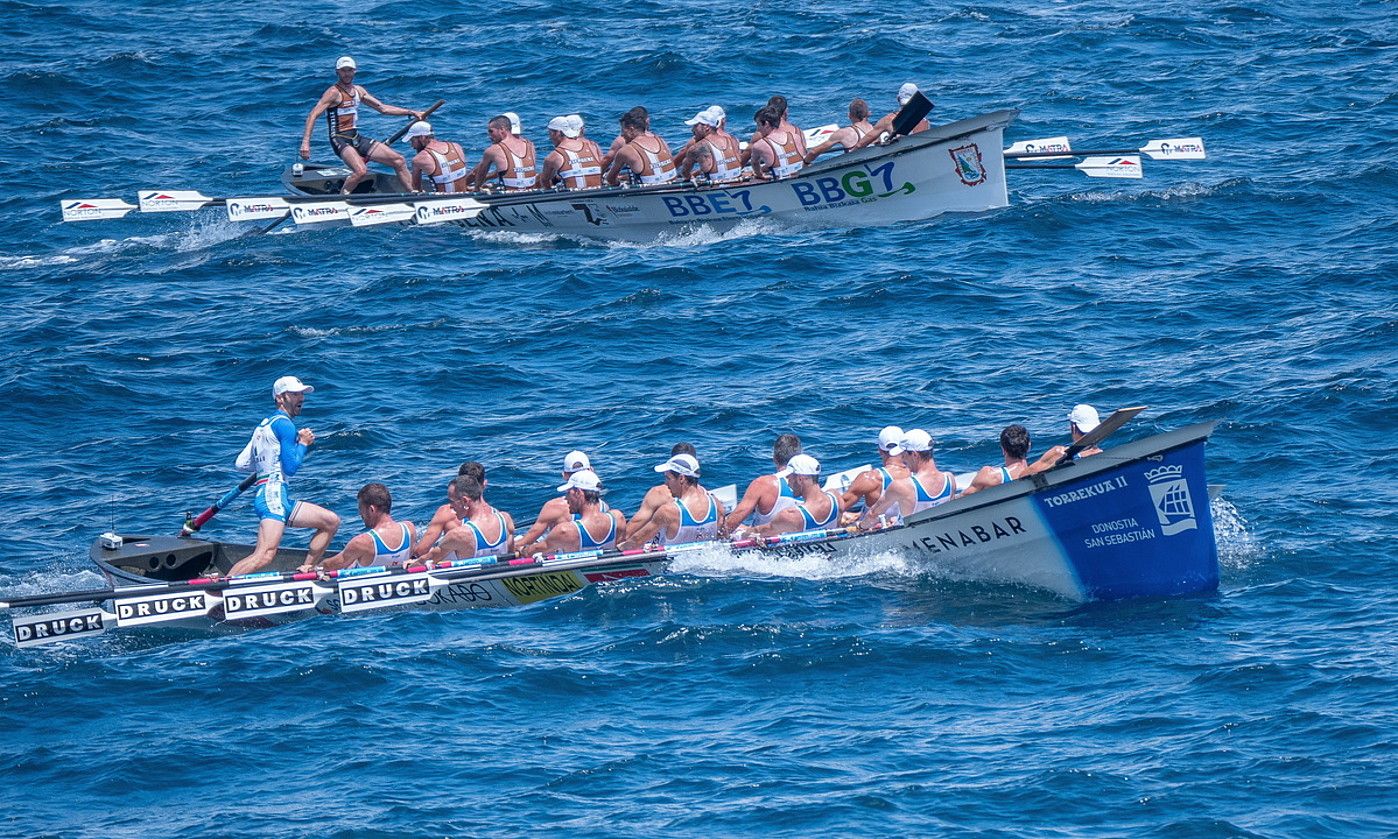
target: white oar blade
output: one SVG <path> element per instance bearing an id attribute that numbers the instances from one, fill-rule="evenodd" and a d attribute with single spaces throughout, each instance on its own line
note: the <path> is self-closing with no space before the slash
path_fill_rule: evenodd
<path id="1" fill-rule="evenodd" d="M 353 226 L 360 227 L 411 221 L 415 217 L 416 209 L 413 205 L 403 203 L 352 207 L 350 211 L 349 217 Z"/>
<path id="2" fill-rule="evenodd" d="M 285 217 L 290 211 L 290 206 L 285 200 L 275 197 L 249 197 L 245 198 L 229 198 L 226 203 L 226 210 L 228 219 L 234 222 L 273 219 Z"/>
<path id="3" fill-rule="evenodd" d="M 211 608 L 219 602 L 217 598 L 204 591 L 182 591 L 153 595 L 115 599 L 116 625 L 121 628 L 170 622 L 190 618 L 206 617 Z"/>
<path id="4" fill-rule="evenodd" d="M 13 617 L 13 635 L 17 646 L 22 648 L 43 645 L 77 638 L 103 634 L 114 622 L 115 616 L 96 607 L 82 610 Z"/>
<path id="5" fill-rule="evenodd" d="M 1028 154 L 1039 154 L 1047 152 L 1065 152 L 1063 156 L 1037 157 L 1033 160 L 1056 160 L 1071 156 L 1071 145 L 1068 137 L 1063 136 L 1017 142 L 1004 151 L 1004 157 L 1017 157 Z"/>
<path id="6" fill-rule="evenodd" d="M 803 132 L 807 146 L 817 145 L 823 142 L 840 127 L 838 124 L 833 123 L 803 130 Z"/>
<path id="7" fill-rule="evenodd" d="M 849 486 L 860 474 L 873 468 L 870 464 L 860 466 L 827 476 L 823 486 L 824 491 L 837 491 L 842 493 L 847 490 Z"/>
<path id="8" fill-rule="evenodd" d="M 263 586 L 231 587 L 223 592 L 224 617 L 228 620 L 248 619 L 316 609 L 321 600 L 333 593 L 333 589 L 318 585 L 313 581 L 298 581 L 289 583 Z"/>
<path id="9" fill-rule="evenodd" d="M 194 211 L 208 205 L 214 200 L 196 191 L 164 190 L 144 190 L 137 194 L 141 213 L 178 212 Z"/>
<path id="10" fill-rule="evenodd" d="M 435 587 L 446 584 L 423 574 L 396 576 L 373 576 L 362 579 L 353 578 L 340 581 L 338 587 L 341 612 L 349 613 L 425 602 L 431 598 Z"/>
<path id="11" fill-rule="evenodd" d="M 416 222 L 421 225 L 427 225 L 444 223 L 475 218 L 487 205 L 472 199 L 465 198 L 449 201 L 428 201 L 414 203 Z"/>
<path id="12" fill-rule="evenodd" d="M 731 511 L 737 506 L 738 500 L 736 484 L 729 484 L 710 491 L 710 495 L 724 506 L 725 510 Z"/>
<path id="13" fill-rule="evenodd" d="M 1198 137 L 1150 140 L 1140 151 L 1155 160 L 1201 160 L 1206 159 L 1205 147 L 1202 138 Z"/>
<path id="14" fill-rule="evenodd" d="M 1138 156 L 1127 155 L 1125 156 L 1112 156 L 1088 157 L 1075 167 L 1090 177 L 1138 179 L 1143 177 L 1141 161 Z"/>
<path id="15" fill-rule="evenodd" d="M 64 222 L 88 221 L 121 218 L 137 208 L 121 199 L 78 199 L 60 202 Z"/>
<path id="16" fill-rule="evenodd" d="M 305 225 L 350 220 L 350 206 L 342 201 L 328 201 L 326 202 L 300 203 L 291 206 L 291 214 L 293 221 L 298 225 Z"/>

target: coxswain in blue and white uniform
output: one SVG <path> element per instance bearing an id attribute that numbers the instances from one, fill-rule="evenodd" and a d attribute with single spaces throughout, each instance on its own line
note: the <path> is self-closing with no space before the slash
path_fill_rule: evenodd
<path id="1" fill-rule="evenodd" d="M 464 475 L 454 480 L 453 503 L 461 519 L 462 525 L 446 534 L 426 557 L 431 562 L 450 561 L 482 557 L 501 556 L 513 552 L 515 527 L 512 516 L 494 508 L 484 499 L 484 484 L 474 476 Z"/>
<path id="2" fill-rule="evenodd" d="M 857 148 L 861 140 L 873 132 L 874 126 L 869 122 L 870 110 L 868 103 L 863 98 L 855 98 L 850 102 L 848 109 L 849 125 L 838 129 L 830 134 L 824 141 L 808 149 L 804 159 L 808 165 L 821 155 L 837 149 L 847 153 Z"/>
<path id="3" fill-rule="evenodd" d="M 573 518 L 553 528 L 543 542 L 543 551 L 547 553 L 561 553 L 594 549 L 606 551 L 616 549 L 617 543 L 626 538 L 626 519 L 617 509 L 603 510 L 601 504 L 602 485 L 596 473 L 590 469 L 584 469 L 573 474 L 557 491 L 563 493 Z"/>
<path id="4" fill-rule="evenodd" d="M 839 498 L 835 493 L 821 489 L 820 481 L 820 464 L 814 457 L 803 453 L 792 457 L 788 465 L 791 472 L 788 479 L 797 498 L 797 503 L 774 517 L 770 523 L 757 529 L 757 535 L 768 536 L 785 533 L 831 528 L 837 526 L 841 510 Z"/>
<path id="5" fill-rule="evenodd" d="M 540 180 L 541 185 L 545 188 L 560 186 L 570 190 L 596 188 L 602 186 L 602 153 L 596 143 L 581 137 L 582 127 L 580 116 L 570 115 L 555 117 L 548 124 L 548 132 L 555 149 L 544 159 Z"/>
<path id="6" fill-rule="evenodd" d="M 752 481 L 733 510 L 727 514 L 723 530 L 725 534 L 734 532 L 741 526 L 748 524 L 759 527 L 770 523 L 775 516 L 796 503 L 796 496 L 787 480 L 789 459 L 803 451 L 800 438 L 793 434 L 782 434 L 774 442 L 772 460 L 777 469 L 775 473 L 758 477 Z"/>
<path id="7" fill-rule="evenodd" d="M 517 134 L 517 121 L 504 114 L 489 119 L 486 131 L 492 143 L 484 151 L 481 160 L 472 171 L 470 183 L 473 189 L 482 189 L 493 178 L 505 192 L 515 192 L 537 188 L 539 184 L 534 145 L 531 141 Z"/>
<path id="8" fill-rule="evenodd" d="M 673 182 L 676 178 L 676 169 L 672 154 L 664 139 L 648 131 L 647 121 L 629 112 L 620 118 L 621 135 L 627 139 L 627 144 L 616 153 L 605 176 L 605 181 L 609 186 L 621 183 L 621 171 L 626 168 L 638 183 L 647 186 L 660 185 Z"/>
<path id="9" fill-rule="evenodd" d="M 630 536 L 619 546 L 623 549 L 643 546 L 653 542 L 660 546 L 712 540 L 718 538 L 725 511 L 722 505 L 700 484 L 700 465 L 696 456 L 686 453 L 673 454 L 668 461 L 654 467 L 655 471 L 663 474 L 670 501 L 660 506 L 643 526 L 637 526 L 634 517 L 629 527 Z"/>
<path id="10" fill-rule="evenodd" d="M 906 517 L 942 504 L 957 496 L 957 488 L 954 473 L 939 471 L 933 456 L 934 441 L 924 429 L 909 430 L 893 453 L 900 454 L 910 474 L 907 479 L 894 481 L 870 511 L 870 518 L 876 519 L 881 515 L 888 521 L 896 523 Z"/>
<path id="11" fill-rule="evenodd" d="M 842 509 L 846 511 L 847 524 L 860 518 L 860 513 L 867 513 L 894 481 L 907 478 L 908 472 L 900 457 L 891 452 L 898 446 L 904 435 L 902 427 L 889 425 L 880 431 L 877 444 L 881 465 L 858 474 L 843 494 L 841 500 Z"/>
<path id="12" fill-rule="evenodd" d="M 416 540 L 416 531 L 413 523 L 395 521 L 391 514 L 392 498 L 390 491 L 383 483 L 372 482 L 363 486 L 357 495 L 359 515 L 368 529 L 352 538 L 339 553 L 324 560 L 319 570 L 332 571 L 350 568 L 377 566 L 390 567 L 407 565 L 411 559 L 413 545 Z"/>
<path id="13" fill-rule="evenodd" d="M 336 61 L 337 82 L 326 90 L 311 111 L 305 124 L 299 155 L 304 159 L 310 159 L 310 138 L 316 121 L 323 111 L 326 115 L 329 140 L 334 151 L 352 172 L 344 182 L 341 193 L 349 194 L 368 176 L 367 161 L 374 161 L 391 166 L 397 174 L 404 192 L 412 191 L 412 181 L 403 157 L 388 146 L 361 133 L 358 126 L 359 106 L 363 104 L 385 115 L 411 116 L 418 121 L 422 119 L 421 112 L 384 104 L 353 80 L 358 66 L 351 56 L 343 56 Z"/>
<path id="14" fill-rule="evenodd" d="M 769 105 L 758 111 L 755 117 L 759 138 L 750 145 L 752 170 L 756 178 L 765 180 L 782 179 L 796 174 L 803 168 L 805 151 L 799 131 L 783 129 L 780 114 Z"/>
<path id="15" fill-rule="evenodd" d="M 995 486 L 1008 483 L 1028 474 L 1030 468 L 1026 458 L 1031 445 L 1030 435 L 1025 425 L 1013 424 L 1001 431 L 1000 438 L 1003 460 L 1003 466 L 986 466 L 979 470 L 968 487 L 961 492 L 964 496 Z"/>
<path id="16" fill-rule="evenodd" d="M 741 163 L 741 152 L 738 140 L 723 130 L 727 115 L 720 106 L 713 105 L 705 109 L 686 122 L 691 128 L 693 139 L 676 157 L 681 179 L 686 180 L 702 176 L 712 183 L 739 181 L 747 177 L 747 171 Z"/>
<path id="17" fill-rule="evenodd" d="M 416 152 L 411 164 L 412 182 L 415 192 L 460 193 L 468 191 L 469 170 L 466 153 L 460 144 L 436 139 L 431 124 L 425 121 L 418 121 L 411 125 L 405 137 Z"/>
<path id="18" fill-rule="evenodd" d="M 274 382 L 272 391 L 277 411 L 260 422 L 234 464 L 240 470 L 258 475 L 254 505 L 260 520 L 256 546 L 251 554 L 234 565 L 229 574 L 234 576 L 259 571 L 272 563 L 286 527 L 313 528 L 317 531 L 310 541 L 308 563 L 312 564 L 322 557 L 341 520 L 336 514 L 313 503 L 293 500 L 287 482 L 298 471 L 315 440 L 315 434 L 308 428 L 297 429 L 293 419 L 301 413 L 306 395 L 315 390 L 293 376 L 283 376 Z"/>

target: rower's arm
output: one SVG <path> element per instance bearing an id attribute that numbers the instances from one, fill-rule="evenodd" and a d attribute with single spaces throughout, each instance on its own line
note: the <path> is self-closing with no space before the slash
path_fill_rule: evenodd
<path id="1" fill-rule="evenodd" d="M 324 560 L 321 567 L 327 571 L 340 570 L 372 559 L 374 555 L 373 543 L 371 537 L 366 533 L 362 533 L 352 538 L 339 553 Z"/>
<path id="2" fill-rule="evenodd" d="M 973 494 L 981 490 L 997 485 L 1001 482 L 999 468 L 985 466 L 979 470 L 969 486 L 962 491 L 962 495 Z"/>
<path id="3" fill-rule="evenodd" d="M 562 155 L 556 151 L 547 155 L 543 162 L 539 178 L 539 186 L 542 188 L 549 188 L 553 186 L 562 162 Z"/>
<path id="4" fill-rule="evenodd" d="M 507 552 L 514 553 L 516 549 L 516 528 L 514 520 L 510 514 L 502 512 L 506 525 L 507 536 L 506 547 Z"/>
<path id="5" fill-rule="evenodd" d="M 454 552 L 459 557 L 466 557 L 473 556 L 477 550 L 475 537 L 472 529 L 463 525 L 446 534 L 438 545 L 434 547 L 424 559 L 434 563 L 442 561 L 446 556 Z"/>
<path id="6" fill-rule="evenodd" d="M 305 122 L 301 147 L 304 156 L 308 156 L 310 148 L 310 138 L 316 122 L 326 109 L 337 102 L 338 94 L 334 86 L 328 88 L 317 103 L 312 108 Z"/>
<path id="7" fill-rule="evenodd" d="M 299 441 L 297 431 L 292 420 L 284 416 L 278 416 L 270 425 L 280 444 L 280 458 L 283 472 L 288 477 L 293 476 L 298 470 L 310 448 Z"/>
<path id="8" fill-rule="evenodd" d="M 646 522 L 638 526 L 633 518 L 630 535 L 624 540 L 618 540 L 618 547 L 622 549 L 638 548 L 647 544 L 663 529 L 668 531 L 671 521 L 677 517 L 673 505 L 658 509 Z"/>
<path id="9" fill-rule="evenodd" d="M 840 498 L 840 505 L 842 509 L 848 509 L 861 499 L 866 499 L 871 495 L 875 485 L 881 487 L 882 482 L 880 474 L 875 470 L 866 470 L 857 476 Z"/>
<path id="10" fill-rule="evenodd" d="M 901 509 L 900 503 L 904 482 L 895 481 L 888 489 L 883 492 L 878 501 L 867 509 L 860 523 L 871 523 L 877 521 L 880 516 L 886 514 L 891 510 L 895 508 Z"/>
<path id="11" fill-rule="evenodd" d="M 854 147 L 856 149 L 863 148 L 869 145 L 876 143 L 885 131 L 891 134 L 893 127 L 893 115 L 887 115 L 882 118 L 874 125 L 872 130 L 856 143 Z"/>
<path id="12" fill-rule="evenodd" d="M 523 537 L 516 540 L 517 548 L 522 551 L 533 547 L 539 539 L 555 522 L 555 517 L 551 508 L 547 502 L 541 509 L 539 514 L 532 526 Z"/>
<path id="13" fill-rule="evenodd" d="M 425 191 L 424 180 L 434 174 L 435 162 L 429 153 L 423 151 L 414 156 L 412 160 L 412 184 L 415 191 Z"/>
<path id="14" fill-rule="evenodd" d="M 361 100 L 367 105 L 382 114 L 400 116 L 411 116 L 417 119 L 421 120 L 421 112 L 383 103 L 371 94 L 360 85 Z"/>
<path id="15" fill-rule="evenodd" d="M 1035 462 L 1029 466 L 1027 474 L 1037 474 L 1051 469 L 1066 453 L 1067 447 L 1061 445 L 1057 445 L 1049 449 Z"/>
<path id="16" fill-rule="evenodd" d="M 619 185 L 621 169 L 625 166 L 631 166 L 633 172 L 638 170 L 632 159 L 635 152 L 628 146 L 619 150 L 613 158 L 610 168 L 606 171 L 605 180 L 608 185 Z"/>
<path id="17" fill-rule="evenodd" d="M 742 498 L 732 512 L 724 519 L 725 525 L 725 532 L 731 532 L 743 523 L 753 512 L 763 497 L 766 482 L 764 478 L 758 478 L 750 483 Z"/>
<path id="18" fill-rule="evenodd" d="M 429 552 L 437 539 L 442 533 L 445 528 L 446 523 L 450 518 L 451 513 L 449 505 L 441 505 L 422 533 L 420 539 L 415 543 L 411 553 L 416 557 L 421 556 Z"/>
<path id="19" fill-rule="evenodd" d="M 469 175 L 469 187 L 474 190 L 479 190 L 483 188 L 490 174 L 492 164 L 497 163 L 498 153 L 498 146 L 492 145 L 483 152 L 481 160 Z"/>
<path id="20" fill-rule="evenodd" d="M 608 150 L 603 157 L 601 164 L 604 170 L 609 169 L 616 156 L 627 144 L 623 135 L 618 135 L 612 142 Z"/>
<path id="21" fill-rule="evenodd" d="M 846 127 L 831 133 L 826 140 L 808 150 L 804 157 L 804 162 L 809 164 L 822 155 L 833 150 L 838 146 L 843 150 L 847 150 L 851 148 L 850 136 L 853 132 L 852 128 Z"/>

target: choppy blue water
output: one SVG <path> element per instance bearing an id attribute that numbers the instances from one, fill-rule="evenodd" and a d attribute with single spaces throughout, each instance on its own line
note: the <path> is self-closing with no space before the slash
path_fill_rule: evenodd
<path id="1" fill-rule="evenodd" d="M 296 486 L 355 524 L 353 492 L 368 479 L 388 482 L 402 512 L 422 521 L 460 460 L 487 463 L 495 502 L 526 520 L 550 494 L 563 452 L 589 449 L 623 507 L 633 508 L 673 441 L 696 443 L 712 485 L 746 480 L 763 468 L 773 433 L 794 430 L 829 464 L 862 463 L 885 422 L 932 429 L 943 465 L 960 470 L 995 461 L 999 428 L 1022 420 L 1043 444 L 1057 441 L 1072 403 L 1153 406 L 1122 438 L 1222 417 L 1209 453 L 1211 480 L 1228 484 L 1218 508 L 1223 584 L 1215 597 L 1078 607 L 1030 590 L 954 582 L 901 556 L 850 567 L 706 560 L 662 580 L 624 583 L 516 611 L 325 618 L 229 638 L 121 634 L 31 651 L 0 645 L 0 833 L 19 836 L 472 835 L 543 831 L 589 835 L 1382 835 L 1397 829 L 1394 419 L 1397 324 L 1393 143 L 1398 20 L 1393 2 L 968 2 L 941 7 L 880 3 L 298 3 L 32 3 L 0 1 L 0 114 L 10 186 L 0 197 L 0 401 L 1 592 L 72 589 L 100 583 L 85 561 L 86 544 L 108 526 L 170 530 L 236 480 L 229 469 L 276 376 L 292 371 L 318 386 L 303 418 L 320 439 Z M 1006 141 L 1067 133 L 1079 147 L 1203 134 L 1209 162 L 1148 165 L 1145 182 L 1091 181 L 1073 173 L 1015 173 L 1009 210 L 939 223 L 819 233 L 752 227 L 721 239 L 697 233 L 641 248 L 428 229 L 318 230 L 247 239 L 217 213 L 62 226 L 57 198 L 123 195 L 151 186 L 273 193 L 308 109 L 343 52 L 359 58 L 361 83 L 391 104 L 450 103 L 433 121 L 478 156 L 484 118 L 515 109 L 538 140 L 549 116 L 581 109 L 603 138 L 616 112 L 643 102 L 672 141 L 690 113 L 713 101 L 740 115 L 781 91 L 799 124 L 831 122 L 855 94 L 885 109 L 901 81 L 919 81 L 944 121 L 1010 105 L 1024 110 Z M 211 535 L 250 540 L 255 519 L 244 501 L 216 520 Z M 383 137 L 399 122 L 371 114 L 369 131 Z"/>

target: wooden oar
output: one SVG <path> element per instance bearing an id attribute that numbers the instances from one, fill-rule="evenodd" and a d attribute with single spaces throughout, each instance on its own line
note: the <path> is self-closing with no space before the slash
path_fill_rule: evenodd
<path id="1" fill-rule="evenodd" d="M 385 141 L 385 145 L 391 146 L 403 137 L 414 122 L 419 121 L 415 119 L 410 121 Z M 439 99 L 431 106 L 426 110 L 422 112 L 421 119 L 425 120 L 440 107 L 445 104 L 445 100 Z"/>
<path id="2" fill-rule="evenodd" d="M 185 522 L 180 533 L 180 538 L 186 538 L 199 531 L 199 529 L 241 494 L 255 484 L 258 476 L 254 473 L 248 476 L 236 487 L 225 494 L 197 516 Z"/>

